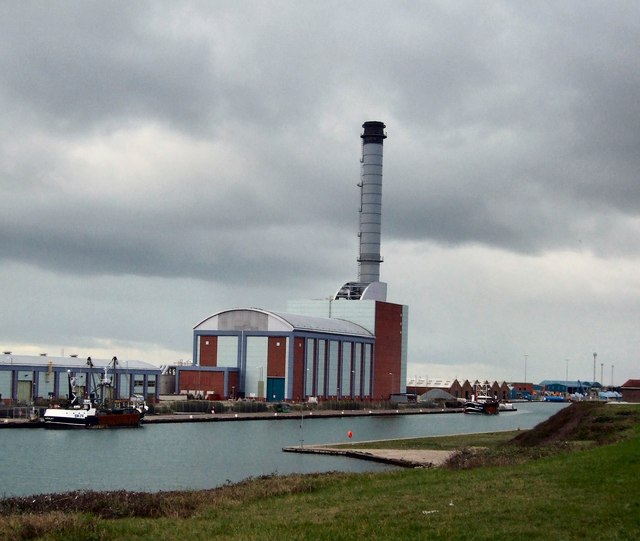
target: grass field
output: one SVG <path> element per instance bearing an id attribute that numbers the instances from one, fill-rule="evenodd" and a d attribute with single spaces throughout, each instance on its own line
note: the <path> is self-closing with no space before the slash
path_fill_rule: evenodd
<path id="1" fill-rule="evenodd" d="M 509 465 L 476 467 L 468 469 L 414 469 L 372 474 L 332 474 L 263 478 L 208 491 L 146 495 L 122 495 L 119 501 L 96 503 L 99 498 L 89 498 L 84 513 L 50 510 L 30 514 L 27 507 L 1 505 L 0 539 L 104 540 L 280 540 L 303 539 L 326 540 L 500 540 L 504 539 L 605 540 L 640 540 L 640 490 L 637 479 L 640 475 L 640 406 L 628 409 L 590 411 L 572 430 L 574 441 L 580 441 L 601 423 L 613 443 L 588 446 L 569 452 L 566 448 L 539 459 Z M 121 498 L 140 498 L 142 512 L 131 518 L 107 518 L 113 507 L 129 508 Z M 489 436 L 466 440 L 463 445 L 472 443 L 495 450 L 505 446 L 502 434 L 494 438 Z M 455 438 L 440 438 L 440 445 L 456 445 Z M 540 429 L 541 438 L 547 438 L 550 432 Z"/>
<path id="2" fill-rule="evenodd" d="M 520 431 L 503 431 L 486 433 L 428 437 L 418 438 L 406 438 L 394 440 L 386 440 L 366 442 L 361 442 L 350 444 L 348 443 L 331 446 L 337 448 L 362 449 L 396 449 L 419 450 L 423 449 L 440 450 L 452 450 L 467 447 L 478 447 L 495 448 L 507 443 L 520 433 Z"/>

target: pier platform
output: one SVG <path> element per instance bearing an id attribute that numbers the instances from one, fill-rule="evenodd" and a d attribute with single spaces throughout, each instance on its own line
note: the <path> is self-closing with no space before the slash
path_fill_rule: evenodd
<path id="1" fill-rule="evenodd" d="M 383 463 L 409 468 L 429 468 L 442 466 L 455 451 L 445 450 L 411 450 L 389 449 L 351 449 L 345 446 L 339 447 L 333 447 L 317 445 L 309 446 L 295 446 L 282 448 L 284 452 L 328 455 L 337 456 L 342 456 Z"/>

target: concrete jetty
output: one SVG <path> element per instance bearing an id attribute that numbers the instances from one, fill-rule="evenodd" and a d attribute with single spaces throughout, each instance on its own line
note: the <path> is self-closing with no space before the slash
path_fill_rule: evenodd
<path id="1" fill-rule="evenodd" d="M 409 468 L 429 468 L 442 466 L 455 451 L 447 450 L 414 450 L 392 449 L 351 449 L 347 447 L 333 447 L 321 445 L 312 445 L 310 446 L 294 446 L 282 448 L 284 452 L 342 456 L 383 463 Z"/>

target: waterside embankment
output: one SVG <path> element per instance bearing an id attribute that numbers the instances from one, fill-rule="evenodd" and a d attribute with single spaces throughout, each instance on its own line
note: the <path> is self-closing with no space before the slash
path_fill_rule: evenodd
<path id="1" fill-rule="evenodd" d="M 403 415 L 447 414 L 462 413 L 462 408 L 407 408 L 405 409 L 339 410 L 305 410 L 285 412 L 277 412 L 269 411 L 265 412 L 223 413 L 180 413 L 153 415 L 148 415 L 144 418 L 143 425 L 174 423 L 219 422 L 295 419 L 311 420 L 317 418 L 366 417 L 366 416 L 385 417 Z M 3 419 L 0 423 L 0 428 L 41 428 L 44 424 L 41 419 L 18 418 L 20 419 Z"/>

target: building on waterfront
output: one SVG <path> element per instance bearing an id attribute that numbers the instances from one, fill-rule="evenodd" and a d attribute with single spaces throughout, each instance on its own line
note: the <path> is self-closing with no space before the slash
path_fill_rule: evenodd
<path id="1" fill-rule="evenodd" d="M 379 301 L 362 301 L 356 304 L 345 300 L 295 301 L 287 313 L 251 308 L 226 310 L 212 315 L 195 326 L 193 336 L 193 366 L 177 366 L 175 370 L 180 392 L 220 398 L 257 398 L 271 401 L 321 399 L 388 399 L 390 395 L 405 392 L 406 364 L 406 334 L 403 330 L 407 307 Z M 323 313 L 326 317 L 304 314 Z"/>
<path id="2" fill-rule="evenodd" d="M 387 137 L 382 122 L 370 121 L 363 124 L 360 190 L 360 217 L 358 265 L 358 279 L 344 283 L 330 299 L 290 301 L 285 312 L 251 308 L 224 310 L 208 317 L 193 328 L 193 366 L 175 366 L 176 392 L 221 398 L 255 398 L 263 400 L 354 399 L 382 400 L 406 392 L 406 378 L 408 327 L 408 306 L 387 302 L 387 284 L 380 281 L 380 266 L 383 260 L 380 251 L 381 226 L 383 141 Z"/>
<path id="3" fill-rule="evenodd" d="M 640 402 L 640 379 L 629 379 L 620 387 L 620 391 L 622 396 L 623 401 L 636 403 Z"/>
<path id="4" fill-rule="evenodd" d="M 375 337 L 372 332 L 353 322 L 342 319 L 313 317 L 248 308 L 227 310 L 212 315 L 194 327 L 194 365 L 175 367 L 181 391 L 190 390 L 217 398 L 253 398 L 270 401 L 291 400 L 307 400 L 311 397 L 328 398 L 371 399 L 374 395 L 374 359 Z"/>
<path id="5" fill-rule="evenodd" d="M 545 380 L 540 382 L 543 394 L 550 395 L 573 395 L 578 394 L 584 396 L 595 395 L 602 390 L 601 384 L 597 382 L 583 381 L 549 380 Z"/>
<path id="6" fill-rule="evenodd" d="M 90 391 L 92 378 L 99 379 L 113 360 L 92 359 L 89 366 L 87 360 L 76 356 L 58 357 L 42 354 L 37 356 L 15 355 L 7 350 L 0 357 L 0 403 L 25 405 L 45 403 L 53 399 L 67 399 L 69 394 L 68 373 L 72 374 L 81 393 L 86 395 Z M 120 360 L 117 364 L 113 382 L 114 398 L 128 399 L 133 395 L 144 396 L 147 401 L 154 402 L 158 397 L 158 383 L 161 371 L 158 367 L 139 361 L 126 361 Z"/>
<path id="7" fill-rule="evenodd" d="M 415 377 L 408 381 L 407 386 L 407 393 L 413 394 L 417 396 L 422 396 L 433 390 L 441 390 L 449 394 L 455 398 L 469 400 L 476 394 L 476 386 L 481 385 L 490 389 L 491 395 L 500 400 L 508 400 L 510 397 L 510 390 L 509 385 L 505 382 L 499 383 L 495 381 L 492 383 L 488 381 L 481 382 L 478 380 L 471 381 L 465 379 L 462 383 L 457 379 L 441 379 L 437 378 L 431 379 Z"/>
<path id="8" fill-rule="evenodd" d="M 407 383 L 407 392 L 416 396 L 422 396 L 428 392 L 434 390 L 440 390 L 456 398 L 468 398 L 472 393 L 472 388 L 468 381 L 463 384 L 460 383 L 458 379 L 451 379 L 433 378 L 431 379 L 419 377 L 412 377 Z"/>
<path id="9" fill-rule="evenodd" d="M 536 385 L 530 382 L 511 382 L 510 387 L 510 398 L 520 400 L 531 400 L 536 393 Z"/>

